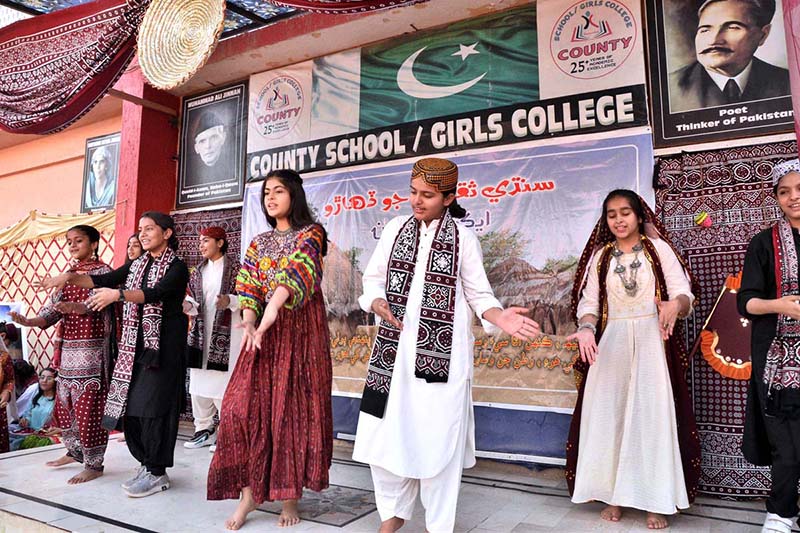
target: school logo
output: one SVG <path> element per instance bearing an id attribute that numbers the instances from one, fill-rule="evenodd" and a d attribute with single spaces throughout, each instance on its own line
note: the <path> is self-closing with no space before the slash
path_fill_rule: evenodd
<path id="1" fill-rule="evenodd" d="M 637 39 L 637 28 L 633 13 L 621 0 L 588 0 L 573 4 L 559 16 L 552 31 L 550 41 L 550 49 L 553 60 L 560 70 L 576 79 L 594 79 L 610 74 L 625 62 L 631 54 Z"/>
<path id="2" fill-rule="evenodd" d="M 278 76 L 267 82 L 261 90 L 255 102 L 253 113 L 258 133 L 266 139 L 271 140 L 279 139 L 289 134 L 296 126 L 302 113 L 304 102 L 304 95 L 303 90 L 299 82 L 290 76 Z"/>

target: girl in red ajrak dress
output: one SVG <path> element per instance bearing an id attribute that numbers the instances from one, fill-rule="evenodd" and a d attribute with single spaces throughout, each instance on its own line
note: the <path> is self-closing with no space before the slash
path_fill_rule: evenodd
<path id="1" fill-rule="evenodd" d="M 308 206 L 299 173 L 289 170 L 278 170 L 269 174 L 262 185 L 262 207 L 268 222 L 274 229 L 256 236 L 249 247 L 236 283 L 243 315 L 242 350 L 223 399 L 217 447 L 208 475 L 208 500 L 241 498 L 237 509 L 226 522 L 227 529 L 239 529 L 256 506 L 266 500 L 284 500 L 278 526 L 291 526 L 300 522 L 296 505 L 304 486 L 319 492 L 328 487 L 328 473 L 332 456 L 332 438 L 330 341 L 323 295 L 321 290 L 322 258 L 328 249 L 325 229 L 315 222 Z"/>
<path id="2" fill-rule="evenodd" d="M 68 453 L 60 459 L 47 462 L 48 466 L 57 467 L 76 462 L 84 464 L 84 471 L 69 479 L 68 484 L 84 483 L 102 475 L 104 456 L 108 440 L 108 432 L 101 427 L 110 370 L 110 338 L 113 316 L 110 311 L 91 312 L 84 303 L 90 297 L 90 290 L 71 285 L 53 293 L 49 304 L 40 310 L 36 318 L 27 318 L 11 312 L 12 319 L 23 326 L 48 328 L 61 321 L 62 334 L 56 336 L 55 353 L 60 353 L 59 378 L 57 382 L 57 397 L 54 411 L 56 425 L 63 430 L 62 438 Z M 73 263 L 68 272 L 80 274 L 104 274 L 111 271 L 110 267 L 98 259 L 100 233 L 93 226 L 79 225 L 67 231 L 67 244 Z"/>

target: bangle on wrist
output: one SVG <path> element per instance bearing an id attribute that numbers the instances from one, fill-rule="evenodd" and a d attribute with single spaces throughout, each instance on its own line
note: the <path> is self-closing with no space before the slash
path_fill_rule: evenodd
<path id="1" fill-rule="evenodd" d="M 578 324 L 578 330 L 584 329 L 588 329 L 589 330 L 595 335 L 597 334 L 597 329 L 595 325 L 589 322 L 583 322 Z"/>

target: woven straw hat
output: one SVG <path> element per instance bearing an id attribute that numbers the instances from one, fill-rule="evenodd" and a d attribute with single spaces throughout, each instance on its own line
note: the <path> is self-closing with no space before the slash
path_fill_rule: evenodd
<path id="1" fill-rule="evenodd" d="M 225 0 L 152 0 L 140 27 L 138 39 L 138 48 L 139 62 L 147 81 L 156 88 L 167 90 L 180 86 L 191 78 L 205 63 L 214 51 L 224 24 Z"/>

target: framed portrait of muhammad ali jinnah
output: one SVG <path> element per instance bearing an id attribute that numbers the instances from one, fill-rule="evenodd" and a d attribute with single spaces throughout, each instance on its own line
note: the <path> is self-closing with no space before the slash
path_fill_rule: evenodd
<path id="1" fill-rule="evenodd" d="M 734 137 L 746 137 L 789 131 L 794 128 L 781 3 L 777 0 L 647 0 L 647 17 L 650 30 L 649 48 L 655 145 L 659 147 L 686 145 Z"/>
<path id="2" fill-rule="evenodd" d="M 182 105 L 179 180 L 176 207 L 180 209 L 240 201 L 243 193 L 244 157 L 244 148 L 246 125 L 247 88 L 244 82 L 185 98 Z"/>

